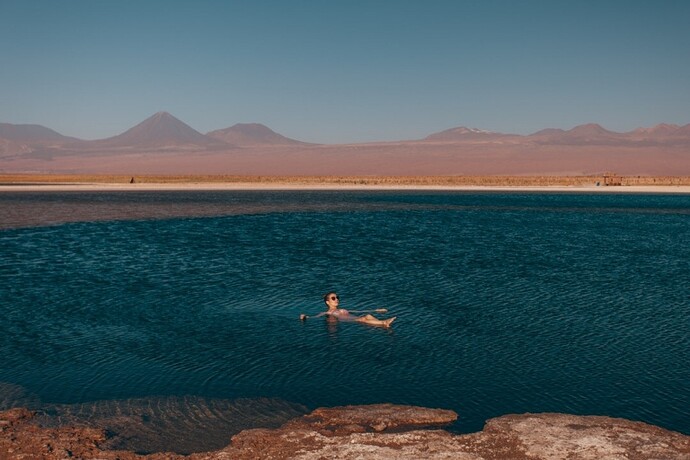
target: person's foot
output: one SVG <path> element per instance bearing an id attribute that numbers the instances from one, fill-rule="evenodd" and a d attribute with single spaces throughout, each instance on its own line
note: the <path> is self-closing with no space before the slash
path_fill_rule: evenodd
<path id="1" fill-rule="evenodd" d="M 386 328 L 390 327 L 392 323 L 397 317 L 393 317 L 383 321 L 384 325 Z"/>

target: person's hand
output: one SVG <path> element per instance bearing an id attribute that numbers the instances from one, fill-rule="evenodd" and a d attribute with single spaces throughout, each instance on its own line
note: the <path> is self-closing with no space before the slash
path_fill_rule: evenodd
<path id="1" fill-rule="evenodd" d="M 304 321 L 305 320 L 307 319 L 307 315 L 303 314 L 300 314 L 300 320 Z"/>
<path id="2" fill-rule="evenodd" d="M 389 311 L 385 308 L 378 308 L 380 309 L 376 309 L 375 312 L 380 313 L 385 313 Z"/>

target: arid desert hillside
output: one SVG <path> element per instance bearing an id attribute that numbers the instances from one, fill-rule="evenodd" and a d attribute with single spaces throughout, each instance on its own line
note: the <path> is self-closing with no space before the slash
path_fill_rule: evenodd
<path id="1" fill-rule="evenodd" d="M 690 175 L 690 124 L 683 126 L 663 124 L 622 133 L 610 131 L 597 124 L 580 125 L 569 130 L 547 128 L 530 135 L 497 133 L 475 128 L 459 127 L 433 133 L 420 140 L 347 144 L 315 144 L 288 138 L 259 123 L 240 124 L 203 134 L 168 113 L 159 112 L 123 133 L 106 139 L 87 141 L 65 136 L 43 126 L 0 123 L 0 172 L 96 174 L 186 174 L 277 175 L 589 175 L 610 171 L 625 175 Z"/>

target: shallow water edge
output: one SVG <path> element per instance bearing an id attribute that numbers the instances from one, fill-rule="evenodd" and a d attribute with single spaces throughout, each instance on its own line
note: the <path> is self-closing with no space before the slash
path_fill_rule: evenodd
<path id="1" fill-rule="evenodd" d="M 453 421 L 458 415 L 448 410 L 386 404 L 317 409 L 305 416 L 291 420 L 278 429 L 247 430 L 233 436 L 228 445 L 219 450 L 194 454 L 187 458 L 162 447 L 166 452 L 142 456 L 130 451 L 107 449 L 108 435 L 103 429 L 68 427 L 53 429 L 36 427 L 33 414 L 25 409 L 15 409 L 0 413 L 0 457 L 5 458 L 30 458 L 59 459 L 70 457 L 128 460 L 145 458 L 156 459 L 208 459 L 231 458 L 238 460 L 261 458 L 311 458 L 412 459 L 424 458 L 431 459 L 462 458 L 477 460 L 489 458 L 510 458 L 515 460 L 569 458 L 588 460 L 619 457 L 634 460 L 661 458 L 669 460 L 686 459 L 690 454 L 690 437 L 642 423 L 599 416 L 576 416 L 564 414 L 536 414 L 508 415 L 489 420 L 483 431 L 465 435 L 453 435 L 438 428 Z"/>

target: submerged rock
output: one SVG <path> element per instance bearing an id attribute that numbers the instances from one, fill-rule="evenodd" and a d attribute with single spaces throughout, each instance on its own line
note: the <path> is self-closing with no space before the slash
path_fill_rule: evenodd
<path id="1" fill-rule="evenodd" d="M 307 412 L 306 407 L 274 398 L 239 399 L 233 400 L 203 398 L 196 396 L 167 396 L 99 401 L 75 404 L 54 404 L 42 406 L 33 419 L 35 424 L 48 428 L 58 428 L 64 426 L 80 426 L 105 430 L 108 435 L 107 440 L 99 445 L 104 449 L 133 451 L 139 453 L 151 453 L 161 451 L 172 451 L 186 454 L 220 449 L 227 445 L 231 435 L 256 426 L 275 428 Z"/>
<path id="2" fill-rule="evenodd" d="M 192 454 L 187 457 L 173 453 L 157 453 L 145 456 L 126 451 L 104 450 L 107 440 L 106 431 L 82 427 L 43 428 L 36 425 L 33 413 L 25 409 L 14 409 L 0 413 L 0 459 L 29 458 L 55 459 L 76 458 L 120 459 L 125 460 L 146 458 L 150 460 L 187 458 L 192 460 L 219 459 L 355 459 L 463 459 L 467 460 L 520 459 L 578 460 L 621 459 L 636 460 L 656 458 L 670 460 L 690 459 L 690 437 L 644 423 L 599 416 L 578 416 L 563 414 L 534 414 L 508 415 L 489 420 L 482 432 L 463 435 L 455 435 L 438 428 L 455 420 L 457 416 L 453 411 L 386 404 L 367 406 L 352 406 L 318 409 L 304 416 L 291 420 L 278 429 L 250 429 L 235 435 L 222 450 Z"/>
<path id="3" fill-rule="evenodd" d="M 19 385 L 5 382 L 0 382 L 0 411 L 18 407 L 24 407 L 32 409 L 38 407 L 40 404 L 40 398 L 36 395 L 30 392 L 25 388 Z"/>
<path id="4" fill-rule="evenodd" d="M 282 427 L 286 429 L 294 429 L 305 428 L 318 431 L 325 434 L 345 434 L 359 432 L 381 432 L 387 430 L 404 431 L 422 427 L 426 428 L 439 426 L 445 426 L 457 420 L 457 414 L 451 410 L 431 409 L 413 406 L 405 406 L 389 404 L 377 404 L 362 406 L 348 406 L 328 408 L 319 408 L 307 415 L 293 420 Z"/>

